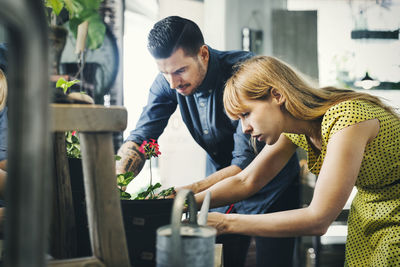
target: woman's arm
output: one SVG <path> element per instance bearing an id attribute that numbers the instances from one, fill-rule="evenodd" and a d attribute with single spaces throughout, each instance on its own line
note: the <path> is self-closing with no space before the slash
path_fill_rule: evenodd
<path id="1" fill-rule="evenodd" d="M 217 207 L 233 203 L 244 199 L 256 193 L 276 176 L 280 172 L 296 150 L 296 146 L 287 138 L 282 134 L 278 141 L 274 145 L 265 147 L 260 153 L 244 170 L 233 176 L 225 179 L 211 186 L 207 191 L 211 191 L 211 207 Z M 196 194 L 196 203 L 201 204 L 205 196 L 206 191 Z"/>
<path id="2" fill-rule="evenodd" d="M 217 228 L 218 233 L 237 233 L 249 235 L 276 237 L 283 237 L 303 235 L 320 235 L 324 234 L 331 223 L 339 214 L 343 208 L 355 184 L 360 168 L 366 145 L 375 138 L 379 131 L 379 121 L 375 119 L 353 125 L 343 129 L 333 135 L 330 139 L 327 148 L 327 153 L 318 178 L 311 203 L 307 208 L 298 209 L 267 214 L 257 215 L 224 214 L 214 213 L 210 213 L 208 217 L 208 224 Z"/>

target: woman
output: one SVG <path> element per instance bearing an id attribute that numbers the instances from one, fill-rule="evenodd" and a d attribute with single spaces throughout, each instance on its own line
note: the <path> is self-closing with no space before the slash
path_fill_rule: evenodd
<path id="1" fill-rule="evenodd" d="M 284 237 L 304 235 L 323 235 L 342 210 L 354 186 L 359 190 L 352 203 L 348 223 L 348 234 L 346 246 L 346 266 L 400 266 L 400 118 L 390 107 L 386 106 L 376 97 L 367 94 L 333 88 L 316 89 L 310 86 L 292 69 L 281 61 L 271 57 L 260 56 L 247 60 L 227 82 L 224 95 L 224 104 L 228 115 L 233 119 L 240 119 L 244 131 L 254 138 L 268 144 L 248 167 L 238 174 L 222 181 L 209 188 L 212 193 L 212 206 L 218 206 L 240 200 L 254 193 L 271 180 L 293 154 L 298 146 L 307 151 L 307 158 L 310 171 L 318 176 L 312 201 L 308 207 L 292 210 L 259 215 L 247 215 L 210 213 L 208 224 L 217 228 L 219 234 L 231 233 L 272 237 Z M 196 195 L 198 203 L 203 200 L 205 192 Z"/>

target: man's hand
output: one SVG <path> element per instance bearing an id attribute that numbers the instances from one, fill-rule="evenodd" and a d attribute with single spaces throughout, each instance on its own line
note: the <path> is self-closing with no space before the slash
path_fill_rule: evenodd
<path id="1" fill-rule="evenodd" d="M 142 169 L 145 163 L 145 155 L 139 151 L 139 145 L 131 141 L 128 141 L 121 146 L 118 152 L 118 156 L 122 157 L 121 158 L 121 159 L 116 161 L 116 170 L 117 174 L 122 174 L 131 171 L 136 177 Z"/>

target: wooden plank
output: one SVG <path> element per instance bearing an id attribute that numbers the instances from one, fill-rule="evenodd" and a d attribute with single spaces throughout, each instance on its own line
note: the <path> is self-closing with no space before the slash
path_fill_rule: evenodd
<path id="1" fill-rule="evenodd" d="M 105 107 L 100 105 L 80 104 L 51 104 L 52 120 L 52 130 L 56 132 L 63 132 L 72 130 L 76 130 L 80 132 L 87 131 L 95 132 L 104 131 L 118 132 L 124 130 L 127 124 L 127 112 L 125 108 L 120 106 Z"/>
<path id="2" fill-rule="evenodd" d="M 75 217 L 71 187 L 68 161 L 66 154 L 65 133 L 54 133 L 54 154 L 55 166 L 54 170 L 55 174 L 54 183 L 53 208 L 51 226 L 51 238 L 50 253 L 54 258 L 63 259 L 76 257 L 77 253 L 76 227 L 75 222 Z"/>
<path id="3" fill-rule="evenodd" d="M 112 133 L 103 133 L 81 132 L 80 135 L 84 180 L 89 228 L 93 254 L 97 258 L 102 259 L 106 266 L 130 266 L 124 227 L 123 225 L 121 207 L 119 195 L 117 189 L 114 154 L 112 140 Z"/>
<path id="4" fill-rule="evenodd" d="M 64 260 L 55 260 L 49 261 L 48 266 L 53 267 L 86 267 L 90 266 L 91 267 L 105 267 L 105 265 L 98 259 L 94 257 L 87 257 L 83 258 L 80 258 Z"/>
<path id="5" fill-rule="evenodd" d="M 223 249 L 222 244 L 215 244 L 214 251 L 214 267 L 223 267 Z"/>

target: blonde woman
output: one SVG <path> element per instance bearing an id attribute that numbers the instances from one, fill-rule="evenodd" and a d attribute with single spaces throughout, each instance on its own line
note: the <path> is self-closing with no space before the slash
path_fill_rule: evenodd
<path id="1" fill-rule="evenodd" d="M 218 206 L 240 200 L 254 193 L 270 181 L 299 147 L 306 149 L 308 164 L 311 172 L 318 175 L 313 198 L 309 207 L 260 215 L 223 214 L 210 213 L 208 224 L 217 228 L 219 234 L 231 233 L 270 237 L 282 237 L 306 235 L 323 235 L 343 208 L 354 186 L 359 190 L 353 201 L 348 220 L 348 234 L 346 246 L 346 266 L 400 266 L 400 118 L 390 107 L 384 105 L 377 97 L 349 90 L 340 90 L 332 87 L 319 89 L 311 87 L 289 66 L 273 57 L 260 56 L 248 60 L 241 65 L 239 69 L 227 82 L 224 94 L 224 103 L 228 116 L 233 119 L 240 119 L 243 131 L 268 144 L 248 167 L 238 174 L 216 184 L 209 189 L 212 193 L 212 206 Z M 204 199 L 204 192 L 195 195 L 199 203 Z"/>

